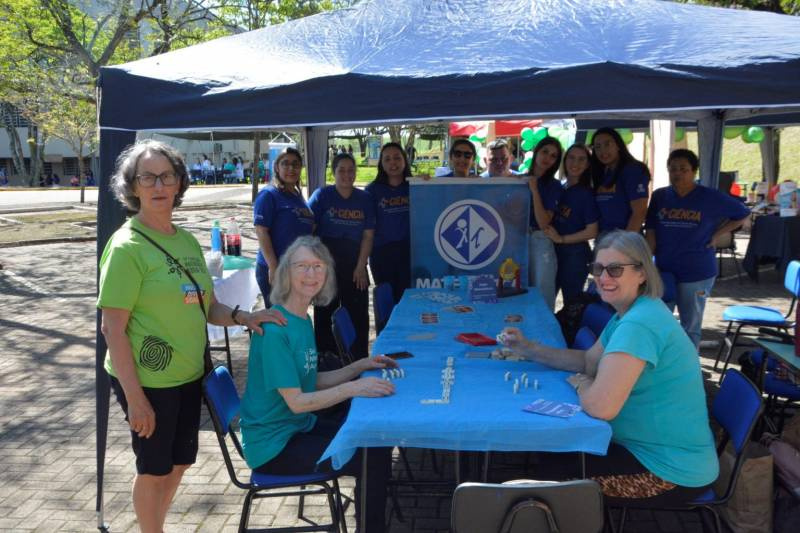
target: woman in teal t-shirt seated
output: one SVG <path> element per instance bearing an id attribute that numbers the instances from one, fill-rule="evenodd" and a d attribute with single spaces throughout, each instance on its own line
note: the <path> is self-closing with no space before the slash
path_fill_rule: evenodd
<path id="1" fill-rule="evenodd" d="M 398 366 L 392 359 L 382 356 L 361 359 L 339 370 L 317 373 L 317 352 L 312 324 L 307 312 L 310 305 L 326 305 L 335 297 L 336 285 L 331 254 L 317 237 L 301 236 L 296 239 L 281 258 L 273 278 L 269 301 L 288 319 L 286 326 L 265 323 L 263 335 L 254 334 L 251 343 L 246 390 L 241 403 L 241 425 L 244 456 L 248 465 L 258 472 L 276 475 L 293 475 L 333 470 L 329 460 L 317 465 L 318 460 L 338 431 L 342 421 L 319 418 L 312 413 L 340 403 L 354 397 L 380 397 L 394 394 L 394 386 L 391 382 L 373 377 L 354 379 L 367 370 Z M 366 524 L 361 525 L 361 531 L 380 532 L 384 530 L 386 485 L 391 465 L 391 449 L 375 448 L 368 453 L 367 484 L 368 488 Z M 361 456 L 360 451 L 341 470 L 342 474 L 356 476 L 356 495 L 360 490 Z M 360 497 L 355 497 L 356 517 L 358 524 Z"/>
<path id="2" fill-rule="evenodd" d="M 695 499 L 717 479 L 718 461 L 709 422 L 702 376 L 694 345 L 660 298 L 664 289 L 644 238 L 636 233 L 617 230 L 602 237 L 596 247 L 595 261 L 590 267 L 602 299 L 617 310 L 595 344 L 587 351 L 548 347 L 524 338 L 516 327 L 504 330 L 507 344 L 527 358 L 555 368 L 575 372 L 568 380 L 576 389 L 582 407 L 590 415 L 610 422 L 612 429 L 612 441 L 606 456 L 587 456 L 587 475 L 598 482 L 612 505 L 624 505 L 640 498 L 654 505 L 674 505 Z"/>

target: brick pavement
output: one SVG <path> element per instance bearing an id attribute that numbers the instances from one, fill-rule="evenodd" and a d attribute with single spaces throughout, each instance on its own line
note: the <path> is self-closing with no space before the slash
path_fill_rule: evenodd
<path id="1" fill-rule="evenodd" d="M 0 449 L 0 531 L 90 531 L 95 529 L 95 405 L 94 398 L 95 254 L 94 243 L 67 243 L 4 248 L 0 277 Z M 198 462 L 187 474 L 168 517 L 167 531 L 233 531 L 237 527 L 242 499 L 241 491 L 229 484 L 208 419 L 204 418 Z M 137 530 L 129 494 L 133 470 L 128 434 L 120 410 L 112 398 L 106 466 L 105 519 L 113 531 Z M 772 271 L 764 271 L 759 285 L 751 281 L 723 280 L 718 283 L 706 312 L 704 338 L 719 338 L 722 329 L 721 314 L 725 305 L 754 301 L 784 309 L 788 304 L 779 275 Z M 446 531 L 449 524 L 449 498 L 404 497 L 400 499 L 405 522 L 393 518 L 391 531 Z M 633 512 L 628 531 L 676 531 L 699 530 L 699 522 L 687 514 Z M 236 213 L 240 220 L 249 220 L 249 209 L 180 210 L 177 222 L 194 231 L 205 245 L 211 220 Z M 253 525 L 288 525 L 296 522 L 297 503 L 288 500 L 256 503 Z M 246 341 L 241 337 L 233 340 L 236 375 L 241 384 L 246 368 Z M 421 454 L 412 452 L 411 459 L 418 476 L 433 476 L 428 459 L 423 470 Z M 253 232 L 246 229 L 242 245 L 246 255 L 253 255 L 257 246 Z M 306 515 L 313 518 L 326 512 L 322 502 L 309 500 Z M 704 352 L 703 366 L 708 371 L 713 364 L 713 350 Z M 344 480 L 345 492 L 352 492 L 352 480 Z M 348 526 L 353 528 L 351 508 Z"/>

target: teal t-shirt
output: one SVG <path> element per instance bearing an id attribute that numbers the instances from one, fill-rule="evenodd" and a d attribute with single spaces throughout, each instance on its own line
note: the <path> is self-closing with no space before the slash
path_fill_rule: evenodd
<path id="1" fill-rule="evenodd" d="M 604 358 L 608 353 L 623 352 L 645 361 L 646 365 L 620 412 L 610 423 L 612 427 L 612 440 L 625 447 L 650 471 L 664 480 L 686 487 L 699 487 L 712 483 L 718 476 L 719 467 L 712 433 L 710 429 L 702 376 L 696 349 L 680 325 L 661 300 L 640 296 L 622 318 L 615 314 L 602 332 L 600 340 L 604 349 Z"/>
<path id="2" fill-rule="evenodd" d="M 281 306 L 275 305 L 288 320 L 287 326 L 263 323 L 263 335 L 253 334 L 250 348 L 246 389 L 241 403 L 240 422 L 244 455 L 248 466 L 256 468 L 276 457 L 283 449 L 290 438 L 296 433 L 309 431 L 316 423 L 316 416 L 310 413 L 293 414 L 277 389 L 281 388 L 299 388 L 304 392 L 316 391 L 317 369 L 317 353 L 312 323 L 308 316 L 302 317 L 294 315 Z"/>

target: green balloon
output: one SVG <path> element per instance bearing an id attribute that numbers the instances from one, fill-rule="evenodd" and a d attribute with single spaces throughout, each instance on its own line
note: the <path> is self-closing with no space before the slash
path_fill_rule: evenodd
<path id="1" fill-rule="evenodd" d="M 729 126 L 724 128 L 723 134 L 724 138 L 728 139 L 730 140 L 740 136 L 745 130 L 745 128 L 740 126 Z"/>
<path id="2" fill-rule="evenodd" d="M 469 140 L 475 143 L 481 144 L 486 140 L 486 136 L 482 137 L 477 134 L 474 134 L 470 135 Z"/>
<path id="3" fill-rule="evenodd" d="M 566 151 L 569 145 L 569 139 L 570 135 L 568 131 L 562 130 L 559 135 L 555 135 L 561 145 L 562 151 Z"/>
<path id="4" fill-rule="evenodd" d="M 537 128 L 534 132 L 533 139 L 532 137 L 533 147 L 537 144 L 548 135 L 548 128 Z"/>
<path id="5" fill-rule="evenodd" d="M 588 130 L 587 133 L 585 142 L 587 146 L 591 146 L 593 141 L 593 137 L 596 131 L 597 130 Z"/>
<path id="6" fill-rule="evenodd" d="M 527 160 L 521 164 L 519 168 L 520 173 L 521 172 L 527 172 L 529 169 L 531 164 L 531 160 Z"/>
<path id="7" fill-rule="evenodd" d="M 631 143 L 633 139 L 633 134 L 630 129 L 626 128 L 618 128 L 616 131 L 619 133 L 626 145 Z"/>
<path id="8" fill-rule="evenodd" d="M 682 141 L 685 137 L 685 129 L 680 127 L 676 127 L 675 130 L 674 138 L 674 142 L 678 142 Z"/>
<path id="9" fill-rule="evenodd" d="M 746 133 L 750 143 L 759 143 L 763 140 L 765 136 L 764 131 L 761 127 L 754 126 L 747 129 Z"/>
<path id="10" fill-rule="evenodd" d="M 534 143 L 532 139 L 523 139 L 521 143 L 521 146 L 523 150 L 527 151 L 531 150 L 534 146 Z"/>
<path id="11" fill-rule="evenodd" d="M 523 127 L 520 133 L 521 137 L 525 140 L 532 139 L 534 134 L 533 130 L 529 127 Z"/>

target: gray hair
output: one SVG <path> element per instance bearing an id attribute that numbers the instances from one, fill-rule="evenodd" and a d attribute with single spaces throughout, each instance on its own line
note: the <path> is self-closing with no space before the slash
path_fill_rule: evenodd
<path id="1" fill-rule="evenodd" d="M 645 283 L 640 286 L 639 293 L 652 298 L 659 299 L 663 296 L 663 284 L 661 276 L 652 259 L 652 253 L 644 237 L 638 233 L 621 230 L 614 230 L 601 237 L 595 247 L 595 255 L 601 249 L 612 249 L 630 258 L 631 262 L 641 264 L 641 269 L 645 276 Z"/>
<path id="2" fill-rule="evenodd" d="M 291 291 L 291 266 L 295 253 L 301 248 L 306 248 L 326 265 L 326 278 L 322 288 L 312 300 L 312 304 L 318 306 L 326 306 L 335 298 L 337 289 L 334 267 L 335 267 L 334 259 L 327 248 L 318 237 L 305 235 L 297 238 L 288 248 L 282 256 L 274 274 L 272 286 L 269 297 L 271 304 L 286 305 Z"/>
<path id="3" fill-rule="evenodd" d="M 173 207 L 180 207 L 183 197 L 190 184 L 188 172 L 182 156 L 176 149 L 163 142 L 146 138 L 128 146 L 117 158 L 116 167 L 111 179 L 110 188 L 120 203 L 131 211 L 138 212 L 140 208 L 140 199 L 134 195 L 136 176 L 139 159 L 146 153 L 154 153 L 162 155 L 169 160 L 174 172 L 180 177 L 180 185 L 178 193 L 175 197 Z"/>

